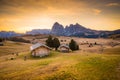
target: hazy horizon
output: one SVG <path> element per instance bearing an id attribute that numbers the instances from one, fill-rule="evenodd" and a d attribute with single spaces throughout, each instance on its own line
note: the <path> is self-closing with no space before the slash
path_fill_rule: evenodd
<path id="1" fill-rule="evenodd" d="M 0 31 L 14 31 L 20 33 L 24 33 L 33 29 L 51 29 L 54 23 L 57 22 L 61 24 L 65 27 L 67 25 L 79 23 L 81 25 L 87 28 L 93 29 L 96 30 L 110 30 L 108 31 L 120 29 L 120 9 L 120 0 L 80 0 L 10 0 L 12 1 L 6 0 L 0 0 Z"/>
<path id="2" fill-rule="evenodd" d="M 35 28 L 28 30 L 27 30 L 23 32 L 19 32 L 12 30 L 0 30 L 1 31 L 5 31 L 9 32 L 13 31 L 17 33 L 26 33 L 28 31 L 36 30 L 37 29 L 41 29 L 42 30 L 47 29 L 51 30 L 52 28 L 53 27 L 49 28 Z M 109 30 L 105 30 L 95 29 L 89 28 L 85 26 L 82 25 L 83 27 L 94 30 L 103 31 L 112 31 L 117 30 L 119 29 Z M 66 26 L 67 25 L 63 26 L 65 29 Z M 75 25 L 77 23 L 72 24 Z M 53 25 L 55 23 L 54 21 Z M 68 27 L 70 25 L 69 23 Z M 59 24 L 61 24 L 60 22 Z M 79 24 L 79 23 L 78 22 L 78 24 Z M 80 23 L 80 25 L 81 25 L 81 24 Z"/>

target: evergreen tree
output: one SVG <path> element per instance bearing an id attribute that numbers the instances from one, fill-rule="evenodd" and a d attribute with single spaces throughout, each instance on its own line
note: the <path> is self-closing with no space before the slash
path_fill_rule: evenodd
<path id="1" fill-rule="evenodd" d="M 4 41 L 2 40 L 4 39 L 0 38 L 0 42 Z"/>
<path id="2" fill-rule="evenodd" d="M 54 47 L 56 51 L 60 45 L 59 39 L 58 38 L 54 38 L 53 41 Z"/>
<path id="3" fill-rule="evenodd" d="M 52 36 L 50 35 L 46 41 L 46 45 L 50 47 L 54 47 Z"/>
<path id="4" fill-rule="evenodd" d="M 4 39 L 0 38 L 0 47 L 1 46 L 3 46 L 3 43 L 2 44 L 1 42 L 3 42 L 3 40 Z"/>
<path id="5" fill-rule="evenodd" d="M 69 46 L 72 51 L 79 50 L 79 45 L 77 45 L 77 43 L 72 39 L 70 43 L 69 42 Z"/>
<path id="6" fill-rule="evenodd" d="M 79 50 L 79 46 L 78 44 L 76 50 Z"/>

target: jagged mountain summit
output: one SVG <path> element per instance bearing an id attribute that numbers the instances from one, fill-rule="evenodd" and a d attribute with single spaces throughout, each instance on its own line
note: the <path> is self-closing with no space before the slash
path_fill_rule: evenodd
<path id="1" fill-rule="evenodd" d="M 86 32 L 89 32 L 91 30 L 84 27 L 83 26 L 78 24 L 77 22 L 75 25 L 71 24 L 70 25 L 65 27 L 65 34 L 66 36 L 75 35 L 77 33 L 81 33 L 82 34 Z"/>
<path id="2" fill-rule="evenodd" d="M 89 35 L 90 36 L 91 35 L 92 37 L 94 33 L 95 35 L 95 32 L 97 31 L 86 28 L 83 26 L 77 23 L 74 25 L 75 24 L 70 24 L 70 25 L 65 27 L 65 28 L 60 24 L 57 22 L 55 22 L 52 28 L 51 33 L 52 34 L 60 36 L 64 35 L 65 36 L 72 36 L 83 37 L 87 36 L 86 37 Z"/>
<path id="3" fill-rule="evenodd" d="M 65 27 L 61 24 L 57 22 L 55 22 L 52 27 L 52 29 L 34 29 L 31 31 L 27 31 L 26 34 L 33 34 L 31 35 L 40 34 L 50 34 L 60 36 L 73 36 L 80 37 L 93 38 L 104 37 L 108 37 L 110 35 L 116 34 L 120 34 L 120 28 L 119 30 L 111 31 L 100 31 L 87 28 L 77 23 L 75 24 L 71 24 Z"/>
<path id="4" fill-rule="evenodd" d="M 55 22 L 52 28 L 51 33 L 52 34 L 56 35 L 60 35 L 69 36 L 77 34 L 75 33 L 80 33 L 91 32 L 90 29 L 88 29 L 84 27 L 81 25 L 80 26 L 77 22 L 75 25 L 71 24 L 68 26 L 67 25 L 64 29 L 63 25 L 62 25 L 57 22 Z"/>
<path id="5" fill-rule="evenodd" d="M 51 33 L 52 34 L 60 36 L 71 36 L 82 37 L 91 38 L 106 37 L 113 34 L 120 34 L 120 30 L 110 31 L 101 31 L 90 29 L 87 28 L 77 23 L 75 25 L 73 24 L 68 25 L 70 26 L 66 26 L 64 29 L 63 25 L 62 25 L 57 22 L 55 22 L 52 28 Z"/>
<path id="6" fill-rule="evenodd" d="M 55 22 L 51 30 L 51 34 L 58 35 L 60 36 L 65 34 L 64 28 L 63 25 L 62 25 L 57 22 Z"/>
<path id="7" fill-rule="evenodd" d="M 75 24 L 71 24 L 65 27 L 61 24 L 57 22 L 55 22 L 52 27 L 52 29 L 34 29 L 30 31 L 27 31 L 26 34 L 30 34 L 34 35 L 39 34 L 47 34 L 51 35 L 49 34 L 60 36 L 71 36 L 80 37 L 91 38 L 95 38 L 104 37 L 105 38 L 111 35 L 120 34 L 120 29 L 112 31 L 100 31 L 87 28 L 77 23 Z M 7 31 L 9 32 L 5 31 L 1 31 L 0 33 L 0 37 L 3 38 L 7 38 L 16 36 L 20 36 L 21 34 L 16 33 L 12 31 Z"/>

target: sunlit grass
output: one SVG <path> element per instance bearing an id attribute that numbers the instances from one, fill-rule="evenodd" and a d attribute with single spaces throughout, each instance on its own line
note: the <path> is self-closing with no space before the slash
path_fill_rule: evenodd
<path id="1" fill-rule="evenodd" d="M 0 56 L 6 55 L 14 53 L 24 52 L 25 51 L 29 51 L 29 48 L 30 44 L 22 43 L 18 42 L 6 41 L 4 42 L 4 46 L 0 46 Z"/>
<path id="2" fill-rule="evenodd" d="M 117 48 L 111 48 L 110 50 L 106 49 L 105 50 L 102 54 L 98 53 L 94 53 L 82 52 L 81 51 L 66 53 L 62 53 L 55 51 L 51 51 L 51 54 L 48 56 L 42 58 L 36 57 L 32 57 L 30 51 L 20 52 L 19 56 L 13 55 L 5 55 L 0 57 L 0 79 L 3 80 L 118 80 L 120 79 L 119 74 L 120 76 L 120 69 L 119 71 L 120 63 L 120 56 L 118 53 L 119 53 L 119 47 Z M 15 57 L 15 59 L 14 60 L 6 59 L 7 58 L 12 58 L 10 57 Z M 24 60 L 24 56 L 27 56 L 27 60 L 25 62 Z M 117 53 L 117 54 L 114 54 L 115 50 Z M 109 56 L 109 52 L 113 54 L 110 55 Z M 15 44 L 18 45 L 20 44 Z M 27 46 L 22 46 L 25 47 Z"/>

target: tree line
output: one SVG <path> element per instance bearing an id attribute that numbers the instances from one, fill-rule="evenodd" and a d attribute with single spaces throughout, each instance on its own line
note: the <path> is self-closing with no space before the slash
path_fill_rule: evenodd
<path id="1" fill-rule="evenodd" d="M 10 37 L 12 38 L 0 38 L 0 42 L 2 42 L 6 40 L 8 40 L 18 42 L 30 43 L 30 41 L 22 38 L 14 37 Z"/>
<path id="2" fill-rule="evenodd" d="M 18 42 L 30 43 L 30 41 L 28 40 L 23 39 L 23 38 L 12 37 L 7 40 Z"/>
<path id="3" fill-rule="evenodd" d="M 50 35 L 46 41 L 46 45 L 52 48 L 55 48 L 55 50 L 58 50 L 59 45 L 60 47 L 60 42 L 58 38 L 54 37 L 56 38 L 54 38 Z M 72 51 L 79 50 L 79 46 L 76 42 L 76 40 L 75 42 L 72 38 L 69 44 L 69 47 Z"/>

